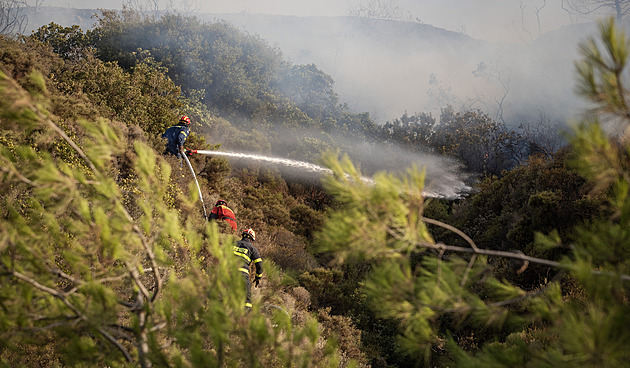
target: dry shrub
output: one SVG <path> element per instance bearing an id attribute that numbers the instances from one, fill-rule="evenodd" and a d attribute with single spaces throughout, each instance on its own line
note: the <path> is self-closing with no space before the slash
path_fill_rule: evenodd
<path id="1" fill-rule="evenodd" d="M 350 317 L 338 315 L 330 315 L 330 308 L 325 308 L 317 310 L 317 318 L 324 329 L 322 332 L 322 337 L 327 340 L 334 339 L 338 342 L 338 346 L 341 353 L 340 367 L 347 367 L 352 360 L 357 362 L 360 367 L 368 367 L 367 360 L 361 349 L 361 331 L 355 327 Z"/>
<path id="2" fill-rule="evenodd" d="M 299 286 L 300 287 L 296 287 L 291 290 L 291 295 L 295 298 L 296 302 L 296 306 L 301 307 L 299 308 L 307 309 L 310 307 L 310 303 L 311 297 L 309 292 L 303 287 Z"/>
<path id="3" fill-rule="evenodd" d="M 295 225 L 291 229 L 295 234 L 303 236 L 312 241 L 314 233 L 322 228 L 325 221 L 325 216 L 323 212 L 316 211 L 304 204 L 297 204 L 290 209 L 290 216 Z"/>
<path id="4" fill-rule="evenodd" d="M 306 250 L 306 244 L 302 238 L 283 228 L 276 228 L 270 235 L 270 243 L 265 252 L 269 258 L 270 258 L 283 269 L 292 269 L 298 271 L 303 271 L 312 269 L 316 263 L 312 256 Z"/>

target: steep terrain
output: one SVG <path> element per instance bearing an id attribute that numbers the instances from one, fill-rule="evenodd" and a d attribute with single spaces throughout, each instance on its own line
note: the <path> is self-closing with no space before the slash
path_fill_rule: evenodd
<path id="1" fill-rule="evenodd" d="M 235 14 L 196 14 L 198 18 L 208 22 L 226 21 L 249 33 L 258 35 L 280 50 L 288 60 L 296 64 L 314 64 L 335 80 L 335 89 L 341 99 L 353 112 L 369 112 L 378 123 L 389 121 L 405 113 L 428 112 L 438 116 L 441 108 L 449 104 L 457 108 L 478 108 L 498 120 L 502 120 L 513 126 L 539 119 L 541 114 L 553 123 L 563 125 L 576 114 L 574 110 L 581 106 L 573 91 L 574 70 L 573 63 L 577 56 L 577 45 L 596 30 L 592 24 L 567 26 L 544 35 L 530 44 L 496 44 L 422 23 L 345 17 L 296 17 L 239 13 Z M 29 26 L 33 29 L 53 21 L 65 26 L 78 24 L 85 30 L 93 26 L 95 19 L 90 16 L 98 10 L 72 10 L 57 8 L 45 8 L 29 17 Z"/>
<path id="2" fill-rule="evenodd" d="M 403 113 L 430 112 L 436 115 L 447 103 L 459 108 L 478 108 L 497 119 L 503 118 L 507 123 L 515 126 L 538 118 L 536 111 L 542 111 L 550 121 L 558 120 L 561 125 L 573 116 L 572 112 L 580 103 L 573 90 L 575 75 L 573 64 L 577 57 L 577 45 L 596 30 L 593 24 L 581 24 L 565 27 L 543 35 L 529 44 L 498 44 L 472 38 L 464 34 L 446 30 L 420 23 L 345 17 L 289 17 L 240 13 L 236 14 L 202 15 L 203 19 L 214 21 L 222 19 L 237 25 L 248 32 L 257 34 L 282 50 L 289 60 L 299 64 L 314 63 L 335 79 L 337 89 L 343 101 L 356 111 L 369 111 L 379 123 L 397 117 Z M 499 103 L 504 96 L 502 117 L 498 111 Z"/>

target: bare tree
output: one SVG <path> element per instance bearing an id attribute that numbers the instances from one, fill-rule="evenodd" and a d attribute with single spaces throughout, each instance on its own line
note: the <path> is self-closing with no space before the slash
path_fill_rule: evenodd
<path id="1" fill-rule="evenodd" d="M 531 41 L 532 37 L 533 39 L 531 32 L 527 29 L 525 19 L 525 13 L 526 15 L 525 9 L 525 5 L 523 1 L 520 2 L 521 18 L 521 25 L 522 30 L 528 34 Z"/>
<path id="2" fill-rule="evenodd" d="M 622 18 L 630 13 L 630 0 L 563 0 L 563 6 L 566 2 L 569 11 L 582 15 L 606 13 L 613 13 L 616 17 L 617 20 L 621 20 Z"/>
<path id="3" fill-rule="evenodd" d="M 534 12 L 536 16 L 537 24 L 538 28 L 539 36 L 542 35 L 542 32 L 540 20 L 540 13 L 545 7 L 547 3 L 546 0 L 543 0 L 542 4 L 539 6 L 535 6 L 535 8 Z"/>
<path id="4" fill-rule="evenodd" d="M 27 5 L 26 0 L 0 0 L 0 34 L 7 35 L 12 34 L 23 33 L 27 24 L 27 18 L 24 9 Z"/>
<path id="5" fill-rule="evenodd" d="M 448 82 L 438 78 L 437 74 L 431 73 L 429 79 L 429 87 L 427 91 L 427 95 L 429 99 L 428 106 L 430 108 L 440 108 L 446 106 L 457 106 L 459 105 L 457 96 L 454 93 L 451 87 Z"/>
<path id="6" fill-rule="evenodd" d="M 176 1 L 172 0 L 167 1 L 167 12 L 176 13 L 186 15 L 193 15 L 199 11 L 199 4 L 197 0 L 180 0 Z"/>
<path id="7" fill-rule="evenodd" d="M 149 17 L 158 17 L 160 12 L 159 5 L 159 0 L 123 0 L 122 4 L 124 10 L 136 12 L 142 16 Z"/>
<path id="8" fill-rule="evenodd" d="M 562 147 L 566 143 L 556 125 L 548 118 L 543 110 L 539 110 L 537 119 L 520 125 L 521 134 L 526 139 L 529 144 L 530 153 L 536 153 L 544 155 L 546 157 L 550 157 Z"/>
<path id="9" fill-rule="evenodd" d="M 538 31 L 538 36 L 542 35 L 542 29 L 540 15 L 541 11 L 545 8 L 547 4 L 547 0 L 536 0 L 532 2 L 533 6 L 533 12 L 536 18 L 536 22 Z M 527 5 L 525 0 L 520 0 L 521 20 L 521 29 L 529 35 L 530 40 L 533 39 L 532 33 L 527 29 L 526 23 Z"/>
<path id="10" fill-rule="evenodd" d="M 570 20 L 573 25 L 575 22 L 574 15 L 575 15 L 573 11 L 566 5 L 569 0 L 561 0 L 561 9 L 565 11 L 569 17 Z"/>
<path id="11" fill-rule="evenodd" d="M 395 0 L 361 0 L 358 4 L 351 6 L 348 12 L 351 16 L 355 16 L 360 18 L 364 18 L 382 20 L 396 20 L 402 18 L 403 12 Z"/>
<path id="12" fill-rule="evenodd" d="M 505 121 L 503 117 L 507 97 L 510 91 L 510 84 L 511 82 L 510 75 L 505 76 L 495 62 L 488 63 L 482 61 L 474 71 L 472 72 L 475 77 L 498 82 L 502 94 L 494 99 L 497 106 L 497 110 L 495 116 L 495 120 L 500 121 L 505 124 Z M 483 103 L 487 106 L 483 101 L 483 97 L 478 97 L 479 102 Z"/>

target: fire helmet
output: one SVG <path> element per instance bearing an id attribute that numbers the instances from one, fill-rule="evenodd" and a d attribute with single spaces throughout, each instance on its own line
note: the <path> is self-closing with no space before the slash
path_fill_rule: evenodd
<path id="1" fill-rule="evenodd" d="M 185 115 L 184 115 L 180 118 L 179 122 L 182 123 L 184 123 L 186 125 L 190 125 L 191 123 L 191 121 L 189 117 Z"/>
<path id="2" fill-rule="evenodd" d="M 222 204 L 225 205 L 227 205 L 227 202 L 223 199 L 218 199 L 215 205 L 216 206 L 218 206 Z"/>
<path id="3" fill-rule="evenodd" d="M 255 241 L 255 233 L 253 229 L 250 228 L 244 231 L 243 230 L 242 236 L 244 237 L 248 237 L 252 240 Z"/>

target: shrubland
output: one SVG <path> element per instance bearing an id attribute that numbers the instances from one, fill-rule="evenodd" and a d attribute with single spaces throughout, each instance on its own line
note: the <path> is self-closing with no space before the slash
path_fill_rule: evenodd
<path id="1" fill-rule="evenodd" d="M 612 22 L 602 23 L 599 39 L 585 41 L 577 70 L 582 94 L 596 105 L 591 119 L 578 124 L 558 151 L 530 129 L 511 130 L 478 111 L 457 112 L 447 105 L 438 120 L 423 112 L 378 126 L 367 114 L 352 114 L 334 92 L 332 79 L 314 65 L 292 65 L 263 40 L 223 23 L 208 24 L 174 14 L 155 19 L 126 11 L 121 14 L 104 11 L 96 28 L 87 31 L 51 24 L 26 37 L 0 39 L 1 200 L 0 205 L 0 323 L 0 362 L 6 366 L 362 366 L 623 366 L 628 357 L 628 325 L 629 169 L 628 115 L 623 85 L 628 45 Z M 365 183 L 346 142 L 352 139 L 457 157 L 480 178 L 473 192 L 456 199 L 425 198 L 425 172 L 413 166 L 404 174 L 376 172 L 373 183 Z M 285 177 L 280 171 L 251 163 L 236 166 L 221 158 L 198 155 L 190 158 L 201 188 L 201 199 L 187 167 L 174 157 L 164 156 L 160 134 L 184 113 L 194 120 L 187 146 L 207 150 L 224 148 L 310 160 L 320 159 L 333 173 L 320 182 Z M 224 225 L 204 220 L 202 205 L 208 210 L 217 198 L 224 198 L 236 213 L 239 229 L 254 228 L 266 270 L 260 288 L 254 289 L 254 310 L 248 314 L 242 308 L 244 293 L 230 248 L 237 235 Z M 609 134 L 601 127 L 613 117 L 619 134 Z"/>

